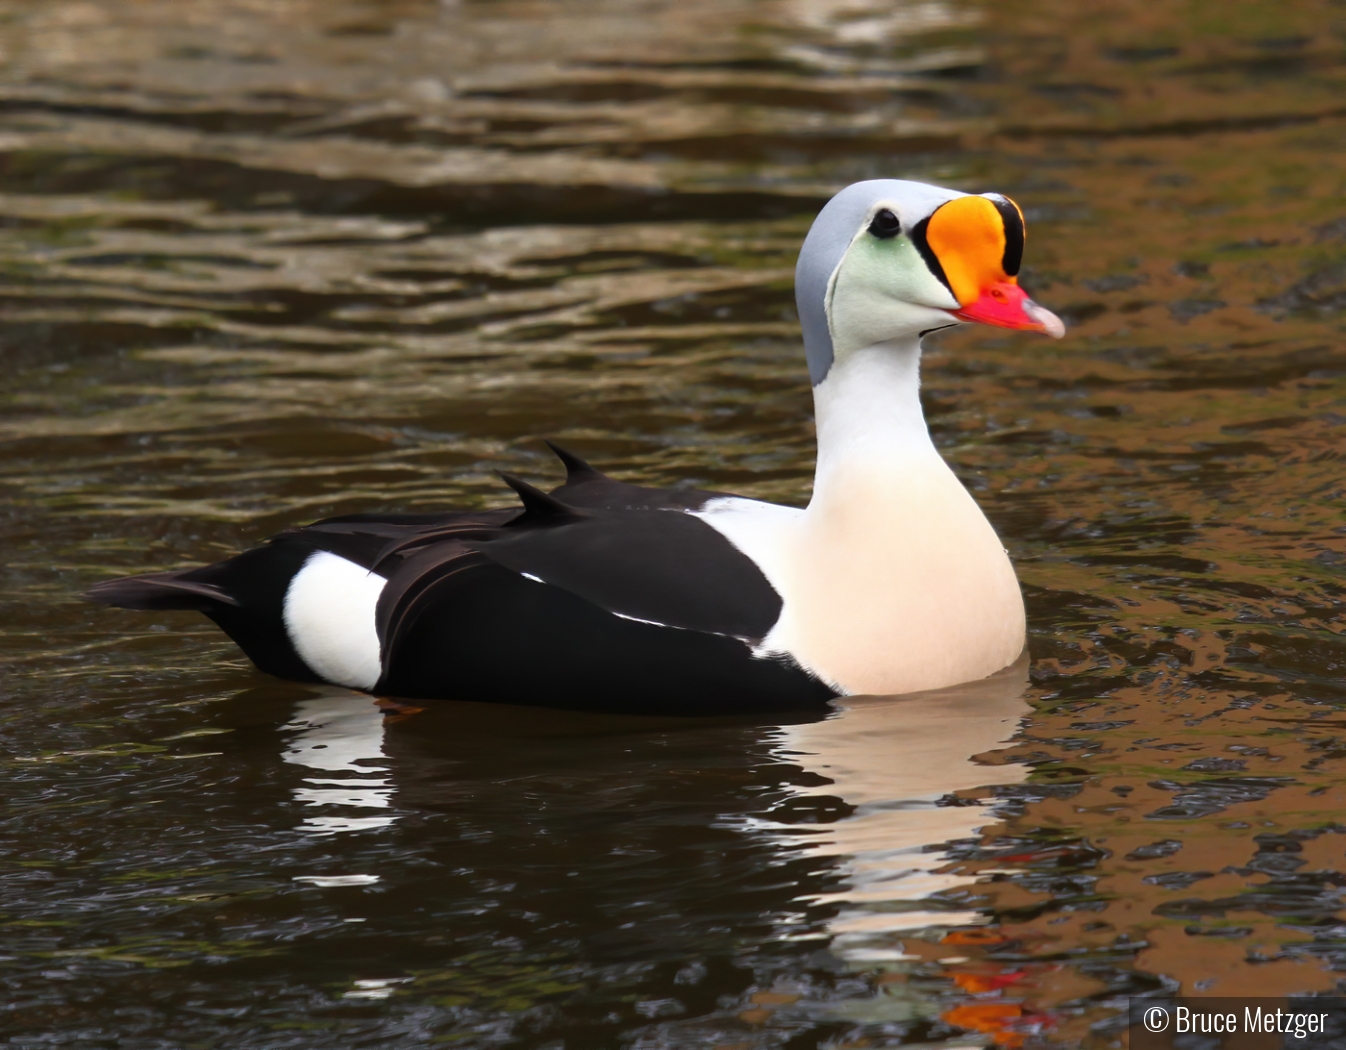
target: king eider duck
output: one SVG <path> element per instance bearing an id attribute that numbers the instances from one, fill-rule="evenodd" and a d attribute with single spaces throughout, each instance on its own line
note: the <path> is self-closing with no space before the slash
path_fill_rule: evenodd
<path id="1" fill-rule="evenodd" d="M 1025 614 L 1017 579 L 1000 538 L 933 445 L 918 398 L 922 336 L 965 321 L 1063 335 L 1062 321 L 1027 297 L 1016 282 L 1026 235 L 1019 207 L 1000 194 L 972 195 L 910 181 L 874 180 L 851 185 L 832 198 L 811 226 L 797 262 L 796 296 L 815 401 L 818 451 L 812 499 L 803 510 L 715 492 L 653 489 L 616 481 L 554 445 L 568 479 L 550 494 L 506 474 L 521 507 L 418 515 L 351 515 L 290 529 L 251 550 L 210 566 L 100 582 L 87 595 L 96 602 L 139 610 L 194 609 L 214 620 L 262 671 L 287 679 L 335 684 L 392 698 L 469 700 L 632 713 L 739 714 L 815 707 L 840 694 L 902 694 L 982 679 L 1016 661 L 1025 645 Z"/>

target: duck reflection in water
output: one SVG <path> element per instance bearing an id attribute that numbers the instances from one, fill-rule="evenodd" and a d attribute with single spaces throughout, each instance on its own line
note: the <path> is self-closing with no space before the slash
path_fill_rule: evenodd
<path id="1" fill-rule="evenodd" d="M 324 834 L 374 829 L 393 824 L 393 815 L 362 816 L 346 815 L 345 810 L 389 810 L 392 789 L 383 748 L 384 712 L 368 694 L 330 687 L 319 697 L 298 702 L 292 721 L 282 727 L 282 732 L 294 731 L 281 755 L 286 762 L 306 767 L 310 772 L 293 794 L 303 806 L 320 808 L 320 815 L 306 816 L 299 830 Z"/>
<path id="2" fill-rule="evenodd" d="M 401 814 L 419 813 L 416 851 L 427 859 L 490 875 L 496 886 L 517 881 L 529 909 L 569 922 L 575 914 L 603 913 L 606 939 L 656 941 L 661 949 L 704 951 L 709 929 L 731 917 L 735 940 L 825 939 L 833 955 L 854 969 L 903 965 L 904 941 L 927 930 L 980 922 L 975 909 L 950 909 L 947 895 L 973 880 L 949 872 L 941 844 L 975 835 L 991 819 L 986 805 L 973 801 L 942 803 L 952 793 L 1023 780 L 1023 766 L 982 764 L 971 757 L 1008 741 L 1026 711 L 1027 660 L 980 682 L 912 695 L 850 697 L 823 717 L 789 724 L 726 720 L 659 720 L 463 702 L 406 712 L 379 706 L 366 695 L 332 689 L 297 704 L 282 758 L 306 768 L 293 798 L 318 812 L 306 817 L 300 830 L 324 835 L 389 829 Z M 846 815 L 829 823 L 787 823 L 772 817 L 811 797 Z M 890 987 L 885 1008 L 907 1016 L 929 1013 L 920 1004 L 897 1002 Z"/>
<path id="3" fill-rule="evenodd" d="M 949 859 L 937 845 L 973 836 L 992 819 L 987 804 L 961 799 L 955 805 L 941 804 L 958 792 L 1023 781 L 1027 767 L 1012 764 L 989 766 L 972 758 L 1009 741 L 1029 708 L 1023 696 L 1028 683 L 1027 657 L 1001 672 L 978 682 L 903 696 L 856 696 L 838 702 L 838 712 L 827 720 L 784 727 L 779 752 L 833 783 L 825 790 L 853 809 L 847 817 L 825 825 L 781 827 L 780 833 L 817 857 L 836 857 L 846 887 L 818 899 L 835 901 L 841 908 L 830 924 L 833 951 L 850 962 L 864 964 L 902 959 L 901 933 L 929 929 L 981 922 L 978 912 L 932 907 L 929 899 L 971 884 L 973 878 L 945 872 Z"/>

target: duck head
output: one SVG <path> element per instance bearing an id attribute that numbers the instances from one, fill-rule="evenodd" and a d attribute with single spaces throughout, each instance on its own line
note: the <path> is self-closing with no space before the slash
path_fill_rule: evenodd
<path id="1" fill-rule="evenodd" d="M 964 322 L 1038 331 L 1060 338 L 1065 327 L 1057 316 L 1032 301 L 1016 283 L 1026 237 L 1022 214 L 1013 201 L 999 194 L 972 195 L 911 181 L 873 180 L 853 184 L 833 197 L 816 218 L 802 247 L 796 271 L 796 295 L 812 383 L 819 384 L 835 362 L 869 346 L 918 339 L 925 333 Z"/>

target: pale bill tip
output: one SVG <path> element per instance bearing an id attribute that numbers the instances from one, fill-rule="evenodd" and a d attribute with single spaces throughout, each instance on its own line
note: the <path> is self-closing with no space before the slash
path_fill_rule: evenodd
<path id="1" fill-rule="evenodd" d="M 1022 307 L 1025 314 L 1030 320 L 1041 327 L 1045 334 L 1053 338 L 1060 339 L 1065 335 L 1065 324 L 1057 315 L 1030 299 L 1024 301 Z"/>

